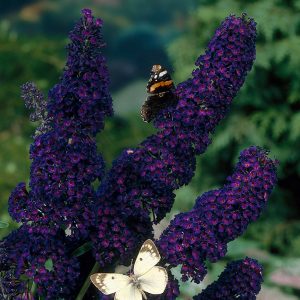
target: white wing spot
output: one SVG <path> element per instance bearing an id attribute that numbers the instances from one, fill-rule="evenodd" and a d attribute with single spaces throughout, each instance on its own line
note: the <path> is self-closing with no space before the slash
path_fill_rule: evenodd
<path id="1" fill-rule="evenodd" d="M 162 77 L 167 74 L 167 73 L 166 69 L 165 71 L 159 73 L 159 77 Z"/>

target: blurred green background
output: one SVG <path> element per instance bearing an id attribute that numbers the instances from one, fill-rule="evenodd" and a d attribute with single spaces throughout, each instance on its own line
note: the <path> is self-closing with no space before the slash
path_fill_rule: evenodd
<path id="1" fill-rule="evenodd" d="M 227 261 L 249 255 L 263 262 L 265 283 L 259 299 L 287 300 L 299 299 L 300 295 L 300 84 L 300 0 L 262 0 L 258 1 L 216 0 L 163 0 L 91 0 L 85 1 L 71 0 L 54 1 L 12 0 L 0 2 L 0 196 L 0 220 L 9 223 L 9 227 L 0 231 L 0 239 L 16 227 L 7 214 L 7 201 L 12 189 L 21 181 L 28 182 L 30 164 L 28 152 L 36 124 L 29 123 L 28 114 L 20 97 L 20 85 L 27 81 L 33 81 L 46 93 L 58 80 L 64 65 L 66 53 L 64 48 L 68 41 L 66 37 L 84 7 L 92 8 L 95 15 L 104 19 L 104 39 L 108 43 L 105 51 L 111 76 L 111 89 L 114 101 L 115 116 L 107 120 L 105 130 L 97 136 L 98 145 L 105 158 L 108 167 L 124 147 L 133 147 L 154 131 L 152 126 L 141 121 L 139 110 L 146 97 L 145 87 L 152 64 L 162 64 L 170 70 L 177 83 L 189 76 L 196 58 L 204 49 L 219 23 L 231 13 L 238 14 L 245 11 L 258 22 L 257 58 L 244 86 L 236 98 L 230 114 L 219 126 L 206 153 L 199 158 L 196 175 L 190 185 L 178 190 L 174 208 L 169 218 L 176 212 L 190 209 L 195 198 L 204 191 L 221 186 L 232 171 L 241 150 L 253 144 L 271 149 L 270 155 L 280 160 L 278 184 L 269 202 L 268 208 L 258 222 L 251 224 L 244 235 L 230 244 L 228 254 L 223 261 L 209 266 L 209 274 L 200 287 L 192 284 L 182 286 L 182 299 L 188 299 L 219 274 Z"/>

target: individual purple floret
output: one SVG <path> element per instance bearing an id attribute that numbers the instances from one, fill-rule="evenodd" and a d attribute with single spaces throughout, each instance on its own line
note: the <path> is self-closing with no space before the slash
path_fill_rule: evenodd
<path id="1" fill-rule="evenodd" d="M 12 293 L 11 290 L 13 286 L 16 290 L 14 295 L 23 294 L 26 284 L 23 280 L 20 284 L 20 276 L 26 276 L 29 281 L 30 277 L 38 286 L 38 293 L 44 296 L 47 300 L 62 298 L 71 295 L 77 283 L 77 279 L 79 275 L 79 264 L 77 258 L 71 256 L 68 249 L 68 244 L 63 232 L 54 236 L 55 237 L 29 233 L 30 230 L 25 226 L 23 226 L 14 231 L 1 242 L 0 247 L 0 270 L 7 270 L 5 280 L 11 273 L 11 281 L 2 281 L 5 291 Z"/>
<path id="2" fill-rule="evenodd" d="M 9 200 L 9 210 L 15 221 L 31 224 L 31 229 L 38 233 L 55 235 L 60 228 L 64 228 L 68 236 L 73 239 L 81 239 L 87 237 L 92 218 L 90 208 L 95 198 L 95 192 L 91 184 L 96 180 L 101 180 L 104 174 L 104 162 L 101 156 L 97 153 L 96 142 L 92 136 L 103 128 L 103 117 L 112 114 L 112 104 L 108 89 L 109 82 L 107 69 L 104 58 L 100 51 L 103 44 L 101 35 L 102 23 L 92 17 L 90 10 L 83 10 L 83 17 L 70 34 L 71 42 L 68 47 L 68 61 L 63 75 L 60 82 L 50 92 L 48 107 L 48 115 L 51 119 L 51 130 L 36 136 L 30 150 L 30 157 L 32 161 L 30 179 L 30 192 L 27 191 L 24 183 L 19 184 L 13 192 Z M 36 88 L 31 84 L 27 84 L 22 87 L 26 103 L 31 107 L 35 106 L 31 102 L 41 98 Z"/>
<path id="3" fill-rule="evenodd" d="M 227 182 L 221 189 L 215 190 L 205 193 L 196 200 L 195 206 L 190 212 L 177 214 L 160 238 L 158 245 L 166 260 L 172 266 L 176 266 L 182 264 L 181 270 L 183 282 L 190 278 L 198 284 L 206 274 L 205 260 L 215 262 L 224 256 L 227 250 L 227 243 L 235 239 L 245 231 L 249 223 L 257 219 L 264 208 L 274 186 L 276 182 L 276 162 L 267 157 L 266 151 L 256 147 L 251 147 L 242 151 L 238 163 L 232 176 L 227 178 Z"/>
<path id="4" fill-rule="evenodd" d="M 84 17 L 78 22 L 70 33 L 69 37 L 71 41 L 67 48 L 68 52 L 68 56 L 66 66 L 60 82 L 49 92 L 49 103 L 48 105 L 49 115 L 53 120 L 53 128 L 68 138 L 77 133 L 95 136 L 104 126 L 104 117 L 112 115 L 112 100 L 109 91 L 109 76 L 105 58 L 100 51 L 105 45 L 102 38 L 102 20 L 93 18 L 91 10 L 85 8 L 82 12 Z"/>
<path id="5" fill-rule="evenodd" d="M 200 56 L 196 63 L 198 67 L 193 73 L 193 77 L 182 83 L 177 88 L 176 93 L 179 99 L 177 106 L 163 111 L 158 115 L 155 124 L 159 130 L 157 134 L 150 136 L 136 148 L 125 150 L 114 163 L 104 182 L 100 186 L 98 190 L 98 203 L 96 223 L 96 231 L 92 237 L 98 261 L 102 265 L 115 259 L 127 252 L 133 251 L 132 246 L 136 247 L 151 236 L 151 220 L 149 215 L 153 216 L 154 223 L 159 222 L 171 209 L 175 197 L 174 190 L 190 182 L 194 174 L 195 168 L 195 155 L 203 153 L 210 142 L 210 136 L 221 119 L 225 117 L 232 100 L 242 85 L 246 75 L 251 68 L 255 55 L 255 41 L 256 35 L 255 22 L 244 16 L 240 17 L 230 16 L 221 24 L 209 45 L 205 55 Z M 114 226 L 124 228 L 124 223 L 127 228 L 125 232 L 127 239 L 123 235 L 119 237 L 110 229 Z M 141 228 L 136 229 L 136 224 L 143 224 Z M 105 238 L 100 238 L 105 231 Z M 105 218 L 101 216 L 106 211 Z"/>
<path id="6" fill-rule="evenodd" d="M 214 282 L 210 285 L 198 295 L 193 298 L 195 300 L 217 300 L 232 299 L 251 300 L 255 300 L 257 295 L 261 288 L 261 284 L 263 280 L 262 275 L 262 267 L 256 260 L 249 258 L 245 258 L 245 259 L 229 263 L 219 277 L 217 281 Z"/>

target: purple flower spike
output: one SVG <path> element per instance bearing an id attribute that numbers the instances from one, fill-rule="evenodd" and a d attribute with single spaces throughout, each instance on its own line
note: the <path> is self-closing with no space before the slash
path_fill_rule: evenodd
<path id="1" fill-rule="evenodd" d="M 276 166 L 277 162 L 270 159 L 266 156 L 266 151 L 256 147 L 250 147 L 242 152 L 235 170 L 232 176 L 227 179 L 227 183 L 223 188 L 205 193 L 200 197 L 196 201 L 195 207 L 191 211 L 176 215 L 169 226 L 163 233 L 158 244 L 168 263 L 174 266 L 182 264 L 181 270 L 183 282 L 191 278 L 198 283 L 203 279 L 206 274 L 206 268 L 204 263 L 206 259 L 215 262 L 225 255 L 227 250 L 227 243 L 235 239 L 245 231 L 249 223 L 257 219 L 264 208 L 274 186 L 276 182 Z"/>
<path id="2" fill-rule="evenodd" d="M 153 214 L 154 223 L 158 223 L 171 209 L 175 198 L 174 190 L 190 182 L 194 174 L 196 164 L 195 155 L 204 152 L 210 141 L 209 137 L 221 119 L 224 118 L 233 98 L 243 84 L 245 76 L 251 68 L 255 55 L 255 40 L 256 36 L 255 23 L 244 16 L 240 18 L 232 16 L 224 21 L 209 44 L 208 49 L 196 62 L 197 68 L 193 73 L 193 78 L 182 83 L 177 87 L 178 105 L 163 111 L 158 115 L 155 124 L 159 130 L 157 134 L 150 136 L 136 148 L 125 150 L 122 154 L 114 163 L 104 183 L 99 187 L 98 194 L 99 201 L 97 211 L 96 233 L 93 238 L 96 253 L 102 253 L 104 249 L 111 248 L 110 256 L 102 259 L 110 261 L 126 251 L 134 250 L 126 242 L 122 242 L 120 238 L 115 249 L 113 235 L 99 242 L 99 237 L 105 229 L 107 233 L 111 227 L 116 225 L 116 220 L 120 220 L 120 227 L 127 226 L 126 234 L 131 234 L 130 244 L 136 245 L 151 237 L 151 220 L 149 216 Z M 132 226 L 138 219 L 143 225 L 143 233 Z M 107 210 L 106 216 L 102 221 L 101 214 Z M 98 262 L 103 265 L 103 260 Z"/>
<path id="3" fill-rule="evenodd" d="M 249 223 L 257 220 L 265 206 L 268 199 L 277 181 L 276 172 L 276 166 L 278 162 L 274 161 L 267 157 L 267 151 L 257 147 L 253 146 L 241 152 L 238 163 L 232 176 L 227 178 L 227 182 L 223 188 L 205 193 L 200 197 L 196 199 L 196 203 L 194 209 L 200 210 L 206 221 L 212 224 L 216 229 L 218 235 L 221 240 L 227 242 L 231 241 L 242 234 L 246 229 Z"/>
<path id="4" fill-rule="evenodd" d="M 245 259 L 229 263 L 219 277 L 219 279 L 210 285 L 198 295 L 193 298 L 195 300 L 217 300 L 232 299 L 251 300 L 255 300 L 257 295 L 261 289 L 262 277 L 262 267 L 256 260 L 249 258 L 245 258 Z"/>
<path id="5" fill-rule="evenodd" d="M 111 98 L 108 89 L 109 79 L 105 60 L 100 51 L 103 44 L 99 23 L 95 20 L 90 10 L 85 9 L 81 20 L 70 34 L 71 42 L 68 47 L 68 61 L 63 75 L 60 82 L 49 93 L 48 112 L 43 111 L 47 108 L 41 94 L 34 85 L 30 83 L 23 85 L 22 90 L 27 107 L 35 109 L 35 114 L 40 118 L 45 118 L 51 125 L 48 130 L 36 136 L 30 150 L 30 157 L 32 161 L 30 179 L 30 192 L 26 190 L 25 184 L 18 185 L 11 195 L 9 202 L 9 210 L 14 219 L 25 224 L 30 224 L 30 232 L 55 235 L 58 230 L 64 228 L 70 239 L 81 239 L 88 236 L 88 229 L 92 221 L 91 206 L 95 199 L 95 192 L 91 184 L 97 179 L 101 180 L 104 174 L 104 161 L 97 151 L 95 139 L 91 137 L 102 129 L 104 116 L 112 114 Z"/>
<path id="6" fill-rule="evenodd" d="M 101 49 L 105 45 L 103 41 L 101 31 L 102 23 L 92 17 L 92 11 L 84 8 L 82 20 L 76 24 L 69 36 L 71 42 L 68 46 L 68 57 L 66 66 L 60 82 L 49 93 L 50 101 L 48 107 L 49 111 L 49 115 L 53 120 L 54 129 L 59 129 L 61 135 L 65 135 L 68 137 L 77 132 L 94 135 L 104 127 L 104 117 L 112 115 L 112 100 L 109 91 L 109 76 L 105 58 L 101 53 Z"/>
<path id="7" fill-rule="evenodd" d="M 172 107 L 164 111 L 157 119 L 155 123 L 156 127 L 173 136 L 173 141 L 179 136 L 184 140 L 188 140 L 190 144 L 194 145 L 197 154 L 203 153 L 210 142 L 210 135 L 214 130 L 216 126 L 225 116 L 233 99 L 243 84 L 247 74 L 251 69 L 255 56 L 256 23 L 244 15 L 241 17 L 231 16 L 226 18 L 216 32 L 209 44 L 205 54 L 200 56 L 196 62 L 197 68 L 193 71 L 192 78 L 185 81 L 178 85 L 176 93 L 179 99 L 177 107 Z"/>

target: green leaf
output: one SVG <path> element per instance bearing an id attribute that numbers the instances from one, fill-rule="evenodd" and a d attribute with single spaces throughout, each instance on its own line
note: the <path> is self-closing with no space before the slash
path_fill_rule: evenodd
<path id="1" fill-rule="evenodd" d="M 45 263 L 45 267 L 49 272 L 53 271 L 53 263 L 52 259 L 49 258 Z"/>
<path id="2" fill-rule="evenodd" d="M 92 243 L 90 242 L 86 242 L 86 243 L 74 250 L 72 254 L 73 257 L 78 257 L 84 254 L 92 249 Z"/>
<path id="3" fill-rule="evenodd" d="M 0 222 L 0 229 L 5 228 L 6 228 L 10 225 L 8 223 L 1 221 Z"/>
<path id="4" fill-rule="evenodd" d="M 26 281 L 30 281 L 30 279 L 27 275 L 23 274 L 20 275 L 20 280 L 25 282 Z"/>

